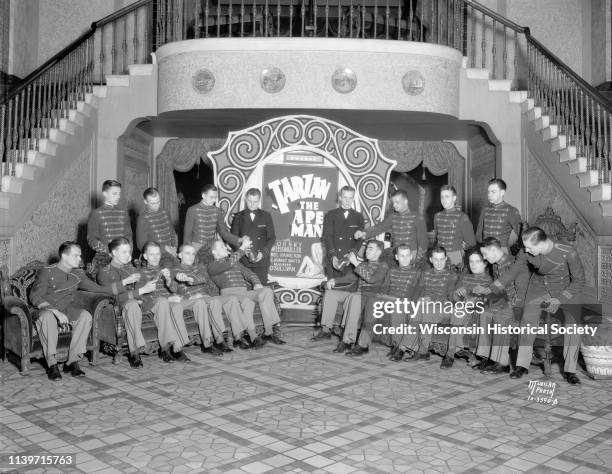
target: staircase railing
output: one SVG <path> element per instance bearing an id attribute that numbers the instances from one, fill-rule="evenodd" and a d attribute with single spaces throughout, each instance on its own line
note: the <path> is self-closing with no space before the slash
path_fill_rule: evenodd
<path id="1" fill-rule="evenodd" d="M 41 140 L 49 138 L 51 128 L 61 128 L 62 123 L 97 84 L 105 84 L 107 75 L 127 73 L 129 64 L 149 63 L 151 53 L 168 42 L 200 38 L 239 37 L 320 37 L 422 41 L 451 47 L 465 55 L 469 67 L 489 69 L 491 79 L 508 81 L 512 89 L 528 90 L 528 94 L 566 137 L 568 145 L 576 147 L 577 155 L 586 158 L 588 171 L 598 170 L 598 183 L 610 183 L 612 109 L 601 95 L 547 49 L 531 36 L 529 29 L 516 24 L 472 0 L 141 0 L 94 23 L 89 30 L 27 77 L 0 106 L 0 170 L 2 177 L 19 175 L 20 163 L 27 163 L 30 149 L 39 151 Z"/>

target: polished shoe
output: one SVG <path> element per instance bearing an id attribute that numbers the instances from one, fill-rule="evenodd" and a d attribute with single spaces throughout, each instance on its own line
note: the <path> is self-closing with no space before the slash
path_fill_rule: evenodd
<path id="1" fill-rule="evenodd" d="M 344 354 L 347 356 L 352 357 L 361 356 L 369 352 L 369 347 L 365 347 L 365 348 L 357 344 L 355 344 L 353 348 L 349 351 Z"/>
<path id="2" fill-rule="evenodd" d="M 134 368 L 142 368 L 143 364 L 139 353 L 130 353 L 128 356 L 128 360 L 131 367 Z"/>
<path id="3" fill-rule="evenodd" d="M 224 340 L 223 342 L 214 344 L 215 347 L 222 352 L 232 352 L 233 350 Z"/>
<path id="4" fill-rule="evenodd" d="M 528 369 L 525 368 L 520 366 L 517 366 L 515 370 L 511 373 L 510 374 L 510 378 L 514 379 L 518 379 L 522 377 L 526 374 L 528 373 Z"/>
<path id="5" fill-rule="evenodd" d="M 386 356 L 388 358 L 392 357 L 395 352 L 396 351 L 400 348 L 398 347 L 400 346 L 393 344 L 390 349 Z"/>
<path id="6" fill-rule="evenodd" d="M 569 384 L 574 385 L 581 384 L 581 382 L 577 375 L 574 373 L 568 372 L 564 372 L 564 374 L 563 375 L 565 379 Z"/>
<path id="7" fill-rule="evenodd" d="M 314 342 L 314 341 L 318 341 L 327 339 L 331 339 L 332 335 L 330 331 L 321 329 L 314 335 L 312 336 L 310 340 Z"/>
<path id="8" fill-rule="evenodd" d="M 263 338 L 266 341 L 268 341 L 274 344 L 281 345 L 287 344 L 286 343 L 286 341 L 282 340 L 277 334 L 274 334 L 270 335 L 264 335 Z"/>
<path id="9" fill-rule="evenodd" d="M 333 352 L 338 353 L 342 353 L 346 351 L 351 349 L 351 344 L 344 343 L 343 341 L 340 341 L 336 347 L 333 351 Z"/>
<path id="10" fill-rule="evenodd" d="M 161 358 L 163 362 L 168 363 L 174 363 L 174 359 L 170 352 L 169 348 L 165 348 L 167 349 L 160 349 L 159 354 L 159 358 Z"/>
<path id="11" fill-rule="evenodd" d="M 469 361 L 471 354 L 469 350 L 463 349 L 459 349 L 455 354 L 455 358 L 460 359 L 464 359 L 467 361 Z"/>
<path id="12" fill-rule="evenodd" d="M 415 358 L 417 360 L 430 360 L 431 354 L 428 352 L 424 352 L 426 353 L 419 352 Z"/>
<path id="13" fill-rule="evenodd" d="M 414 361 L 418 359 L 418 352 L 416 352 L 412 350 L 406 350 L 405 353 L 403 361 Z"/>
<path id="14" fill-rule="evenodd" d="M 209 354 L 216 357 L 221 357 L 224 353 L 219 349 L 213 345 L 212 345 L 208 347 L 204 347 L 202 344 L 201 348 L 201 352 L 207 354 Z"/>
<path id="15" fill-rule="evenodd" d="M 252 341 L 251 346 L 252 348 L 257 349 L 261 348 L 261 347 L 265 346 L 266 342 L 262 338 L 258 336 Z"/>
<path id="16" fill-rule="evenodd" d="M 404 356 L 405 352 L 403 350 L 399 349 L 398 349 L 390 359 L 391 361 L 398 362 L 402 360 Z"/>
<path id="17" fill-rule="evenodd" d="M 510 372 L 510 368 L 509 366 L 505 366 L 498 363 L 493 363 L 495 364 L 489 365 L 480 371 L 480 373 L 485 374 L 491 374 L 495 375 L 498 374 L 506 373 Z"/>
<path id="18" fill-rule="evenodd" d="M 251 347 L 250 343 L 247 341 L 246 337 L 243 337 L 233 343 L 236 345 L 241 349 L 246 350 L 246 349 L 250 349 Z"/>
<path id="19" fill-rule="evenodd" d="M 173 353 L 173 356 L 176 361 L 183 362 L 189 362 L 191 361 L 185 353 L 181 349 L 181 351 Z"/>
<path id="20" fill-rule="evenodd" d="M 57 363 L 48 368 L 47 373 L 48 379 L 53 381 L 60 380 L 62 377 Z"/>
<path id="21" fill-rule="evenodd" d="M 488 358 L 484 358 L 474 365 L 472 367 L 473 370 L 478 370 L 482 371 L 489 367 L 494 365 L 496 363 Z"/>
<path id="22" fill-rule="evenodd" d="M 78 362 L 75 361 L 74 363 L 68 364 L 65 363 L 63 367 L 63 372 L 66 373 L 70 372 L 73 377 L 76 377 L 85 376 L 85 372 L 80 368 Z"/>
<path id="23" fill-rule="evenodd" d="M 441 362 L 440 367 L 442 369 L 447 369 L 452 367 L 454 363 L 454 357 L 445 356 Z"/>

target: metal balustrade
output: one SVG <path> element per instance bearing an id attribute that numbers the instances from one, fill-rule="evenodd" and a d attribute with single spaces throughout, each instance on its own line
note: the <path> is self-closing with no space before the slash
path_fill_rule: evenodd
<path id="1" fill-rule="evenodd" d="M 600 94 L 546 48 L 531 36 L 528 28 L 521 27 L 472 0 L 140 0 L 94 23 L 89 30 L 27 77 L 8 94 L 8 99 L 0 105 L 0 172 L 3 177 L 19 175 L 19 164 L 28 162 L 30 150 L 40 150 L 41 140 L 50 138 L 50 129 L 62 129 L 63 123 L 97 84 L 104 85 L 109 74 L 128 74 L 128 65 L 149 63 L 153 52 L 166 43 L 188 39 L 264 37 L 313 37 L 369 39 L 425 42 L 456 48 L 467 58 L 468 67 L 489 69 L 491 79 L 510 81 L 512 89 L 528 90 L 528 95 L 566 138 L 566 145 L 575 147 L 577 156 L 586 158 L 588 171 L 597 171 L 597 184 L 610 184 L 611 108 Z"/>

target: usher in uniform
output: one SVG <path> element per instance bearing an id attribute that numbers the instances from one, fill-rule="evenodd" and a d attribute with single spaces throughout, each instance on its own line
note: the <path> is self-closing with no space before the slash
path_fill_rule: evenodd
<path id="1" fill-rule="evenodd" d="M 88 220 L 87 231 L 87 241 L 89 245 L 96 253 L 94 257 L 94 264 L 95 268 L 99 268 L 110 263 L 111 259 L 108 246 L 111 241 L 116 238 L 123 237 L 132 242 L 132 231 L 128 211 L 117 206 L 112 206 L 107 203 L 91 212 Z"/>
<path id="2" fill-rule="evenodd" d="M 446 251 L 451 264 L 459 267 L 463 267 L 464 243 L 466 248 L 470 248 L 476 245 L 476 241 L 472 223 L 467 215 L 458 207 L 454 207 L 450 209 L 445 209 L 439 212 L 434 215 L 434 228 L 435 240 L 439 246 L 443 247 Z"/>
<path id="3" fill-rule="evenodd" d="M 178 245 L 178 240 L 177 235 L 167 211 L 163 209 L 156 211 L 146 209 L 138 216 L 136 230 L 136 241 L 138 249 L 142 250 L 146 242 L 151 241 L 156 242 L 161 246 L 162 256 L 160 266 L 173 265 L 179 262 L 175 256 L 168 253 L 165 248 L 167 246 L 176 249 Z"/>
<path id="4" fill-rule="evenodd" d="M 241 263 L 255 273 L 263 285 L 267 285 L 268 281 L 268 273 L 270 265 L 270 254 L 276 240 L 273 221 L 270 213 L 260 209 L 252 211 L 245 209 L 236 214 L 232 222 L 231 231 L 233 235 L 238 237 L 249 236 L 252 242 L 251 252 L 257 257 L 258 252 L 262 252 L 263 258 L 257 262 L 253 262 L 245 256 L 241 258 Z"/>
<path id="5" fill-rule="evenodd" d="M 79 289 L 91 292 L 110 295 L 116 295 L 124 289 L 121 282 L 100 286 L 88 278 L 83 270 L 66 268 L 59 263 L 54 265 L 41 268 L 37 273 L 36 278 L 31 290 L 30 297 L 31 303 L 39 309 L 39 313 L 35 323 L 40 340 L 43 352 L 49 367 L 57 363 L 56 358 L 58 335 L 58 322 L 51 309 L 55 309 L 66 315 L 72 323 L 72 331 L 67 364 L 68 365 L 81 359 L 86 350 L 87 339 L 92 325 L 92 317 L 90 313 L 81 307 L 76 306 L 75 297 Z"/>
<path id="6" fill-rule="evenodd" d="M 383 221 L 365 230 L 366 234 L 366 240 L 384 232 L 391 232 L 392 245 L 390 249 L 385 250 L 385 260 L 393 260 L 392 250 L 401 244 L 407 245 L 413 253 L 412 260 L 414 261 L 423 257 L 428 247 L 428 242 L 426 226 L 424 218 L 411 210 L 407 210 L 401 213 L 393 211 L 385 217 Z"/>
<path id="7" fill-rule="evenodd" d="M 231 233 L 225 223 L 223 217 L 223 211 L 219 208 L 215 206 L 209 206 L 201 202 L 190 207 L 187 211 L 184 229 L 183 243 L 193 245 L 196 250 L 198 261 L 205 264 L 210 260 L 210 250 L 215 239 L 215 231 L 226 242 L 236 247 L 240 245 L 239 238 Z"/>
<path id="8" fill-rule="evenodd" d="M 476 241 L 481 242 L 488 237 L 494 237 L 499 240 L 504 251 L 507 253 L 509 246 L 509 238 L 513 230 L 518 237 L 521 231 L 521 217 L 518 209 L 504 201 L 498 204 L 493 204 L 489 203 L 482 212 L 478 224 L 476 234 Z"/>
<path id="9" fill-rule="evenodd" d="M 325 246 L 326 258 L 325 267 L 328 278 L 334 278 L 345 275 L 351 272 L 351 268 L 348 263 L 340 270 L 336 270 L 332 264 L 333 257 L 337 257 L 338 261 L 342 261 L 348 253 L 352 252 L 358 254 L 363 240 L 354 238 L 355 232 L 364 228 L 364 218 L 362 214 L 351 208 L 347 209 L 341 207 L 328 211 L 325 215 L 323 223 L 322 240 Z"/>

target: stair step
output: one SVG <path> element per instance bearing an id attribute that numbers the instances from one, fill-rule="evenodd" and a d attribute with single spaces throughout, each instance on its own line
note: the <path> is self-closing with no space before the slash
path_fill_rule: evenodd
<path id="1" fill-rule="evenodd" d="M 596 201 L 605 201 L 612 200 L 612 184 L 602 184 L 595 186 L 591 187 L 589 190 L 591 194 L 591 201 L 595 202 Z"/>
<path id="2" fill-rule="evenodd" d="M 60 119 L 59 129 L 63 132 L 70 135 L 74 135 L 76 133 L 77 125 L 76 123 L 68 119 L 61 118 L 63 119 Z"/>
<path id="3" fill-rule="evenodd" d="M 612 201 L 603 201 L 599 203 L 602 209 L 602 213 L 604 217 L 612 217 Z"/>
<path id="4" fill-rule="evenodd" d="M 39 151 L 46 154 L 50 155 L 55 156 L 57 151 L 57 144 L 50 140 L 45 138 L 41 138 L 39 141 Z"/>
<path id="5" fill-rule="evenodd" d="M 130 75 L 106 75 L 106 82 L 107 86 L 122 87 L 129 87 L 130 83 Z"/>
<path id="6" fill-rule="evenodd" d="M 542 116 L 542 109 L 539 107 L 534 107 L 528 111 L 528 120 L 530 121 L 534 121 L 538 119 Z"/>
<path id="7" fill-rule="evenodd" d="M 128 65 L 129 75 L 134 76 L 150 76 L 153 74 L 153 70 L 154 64 L 131 64 L 133 65 Z"/>
<path id="8" fill-rule="evenodd" d="M 565 149 L 567 148 L 567 139 L 566 135 L 557 135 L 556 137 L 551 140 L 551 151 L 554 152 L 560 152 Z"/>
<path id="9" fill-rule="evenodd" d="M 93 86 L 93 92 L 92 97 L 94 97 L 103 98 L 107 96 L 107 88 L 106 86 L 102 86 L 96 85 L 97 86 Z"/>
<path id="10" fill-rule="evenodd" d="M 591 170 L 586 172 L 577 174 L 580 181 L 580 187 L 582 188 L 594 186 L 598 184 L 599 178 L 599 172 L 596 170 Z"/>
<path id="11" fill-rule="evenodd" d="M 77 110 L 73 109 L 72 108 L 69 112 L 69 120 L 73 122 L 77 125 L 79 126 L 83 126 L 84 124 L 85 118 L 86 116 L 82 113 Z"/>
<path id="12" fill-rule="evenodd" d="M 0 186 L 0 192 L 17 194 L 21 193 L 24 180 L 22 178 L 18 178 L 14 176 L 2 176 Z"/>
<path id="13" fill-rule="evenodd" d="M 533 98 L 527 98 L 521 105 L 523 114 L 524 113 L 526 113 L 533 109 L 535 105 L 535 102 Z"/>
<path id="14" fill-rule="evenodd" d="M 528 92 L 526 91 L 510 91 L 509 94 L 509 102 L 512 103 L 519 103 L 521 104 L 527 100 Z"/>
<path id="15" fill-rule="evenodd" d="M 543 115 L 536 119 L 535 118 L 534 124 L 535 130 L 539 131 L 548 127 L 549 127 L 550 123 L 550 117 L 546 115 Z"/>
<path id="16" fill-rule="evenodd" d="M 17 194 L 4 192 L 0 192 L 0 209 L 9 209 L 10 207 L 10 202 L 16 198 L 14 197 L 20 196 Z"/>
<path id="17" fill-rule="evenodd" d="M 474 68 L 466 68 L 466 76 L 471 79 L 483 79 L 488 80 L 490 72 L 486 69 Z"/>
<path id="18" fill-rule="evenodd" d="M 503 91 L 510 92 L 511 90 L 512 81 L 510 80 L 489 80 L 489 90 L 492 91 Z"/>
<path id="19" fill-rule="evenodd" d="M 569 174 L 573 175 L 581 173 L 587 173 L 587 165 L 588 165 L 586 157 L 580 157 L 576 159 L 566 163 L 569 165 Z"/>
<path id="20" fill-rule="evenodd" d="M 28 180 L 33 180 L 36 170 L 36 166 L 26 163 L 16 163 L 15 168 L 15 177 Z"/>
<path id="21" fill-rule="evenodd" d="M 85 116 L 89 117 L 94 108 L 93 107 L 93 106 L 89 104 L 84 101 L 78 101 L 77 104 L 77 111 L 84 115 Z"/>
<path id="22" fill-rule="evenodd" d="M 543 129 L 542 132 L 542 136 L 545 141 L 548 141 L 557 137 L 558 133 L 558 125 L 549 125 L 548 127 Z"/>
<path id="23" fill-rule="evenodd" d="M 559 151 L 560 161 L 561 162 L 565 162 L 573 160 L 575 160 L 577 156 L 576 153 L 576 147 L 571 145 Z"/>
<path id="24" fill-rule="evenodd" d="M 28 150 L 27 155 L 27 163 L 34 166 L 43 168 L 47 166 L 47 161 L 52 158 L 52 156 L 35 150 Z"/>

